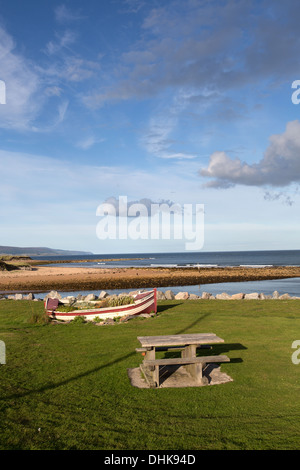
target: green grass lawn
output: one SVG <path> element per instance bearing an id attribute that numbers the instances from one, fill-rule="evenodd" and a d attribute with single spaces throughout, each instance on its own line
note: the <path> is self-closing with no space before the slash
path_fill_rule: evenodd
<path id="1" fill-rule="evenodd" d="M 296 300 L 232 301 L 167 301 L 159 302 L 157 316 L 149 319 L 136 318 L 127 323 L 103 326 L 88 324 L 53 324 L 33 323 L 32 318 L 43 313 L 43 303 L 26 301 L 0 301 L 0 339 L 6 344 L 6 364 L 0 366 L 0 449 L 46 450 L 83 449 L 123 450 L 272 449 L 300 449 L 300 365 L 293 364 L 291 357 L 294 351 L 291 347 L 294 340 L 300 340 L 300 302 Z M 212 332 L 226 340 L 223 344 L 215 345 L 209 354 L 227 354 L 232 361 L 221 365 L 221 370 L 233 377 L 233 382 L 215 386 L 183 388 L 141 389 L 131 386 L 126 369 L 138 367 L 143 357 L 134 351 L 139 345 L 136 336 Z"/>

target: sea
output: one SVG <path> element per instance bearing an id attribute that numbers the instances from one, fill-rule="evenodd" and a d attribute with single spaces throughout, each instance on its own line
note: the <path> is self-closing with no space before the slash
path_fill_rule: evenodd
<path id="1" fill-rule="evenodd" d="M 216 267 L 232 267 L 236 266 L 261 268 L 275 266 L 300 266 L 300 250 L 276 250 L 264 251 L 190 252 L 174 253 L 149 253 L 127 254 L 101 254 L 69 256 L 51 256 L 42 258 L 53 261 L 72 261 L 72 263 L 64 263 L 63 267 L 76 267 L 104 269 L 122 267 L 171 267 L 175 268 L 196 267 L 212 268 Z M 232 282 L 210 284 L 175 286 L 159 288 L 164 291 L 171 289 L 175 294 L 181 291 L 185 291 L 202 296 L 202 292 L 208 292 L 214 295 L 225 292 L 231 295 L 239 292 L 248 293 L 257 292 L 271 295 L 274 291 L 278 291 L 280 295 L 286 293 L 292 296 L 300 296 L 300 277 L 298 278 L 254 281 Z M 98 294 L 94 291 L 75 291 L 70 292 L 59 292 L 63 296 L 92 293 Z M 137 289 L 123 289 L 121 290 L 106 290 L 109 294 L 133 291 Z M 48 293 L 39 293 L 36 297 L 42 297 Z M 38 260 L 38 257 L 31 257 Z M 88 262 L 81 262 L 88 259 Z M 148 286 L 152 288 L 157 286 Z"/>

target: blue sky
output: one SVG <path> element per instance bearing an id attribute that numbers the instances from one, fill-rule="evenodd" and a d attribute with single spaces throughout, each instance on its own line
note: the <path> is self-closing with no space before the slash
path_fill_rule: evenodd
<path id="1" fill-rule="evenodd" d="M 300 105 L 292 103 L 292 82 L 300 80 L 299 27 L 300 3 L 296 0 L 210 0 L 106 0 L 66 1 L 0 0 L 0 78 L 5 84 L 5 103 L 0 103 L 0 210 L 1 230 L 0 245 L 37 246 L 104 253 L 124 253 L 170 251 L 185 251 L 182 240 L 99 240 L 96 234 L 98 206 L 109 199 L 126 196 L 129 202 L 147 200 L 157 204 L 163 201 L 179 204 L 205 204 L 203 251 L 285 249 L 299 249 Z"/>

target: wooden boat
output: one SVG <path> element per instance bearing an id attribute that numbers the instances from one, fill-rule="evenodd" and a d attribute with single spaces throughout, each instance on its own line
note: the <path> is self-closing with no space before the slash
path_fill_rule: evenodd
<path id="1" fill-rule="evenodd" d="M 63 311 L 62 304 L 58 299 L 54 299 L 48 298 L 45 302 L 45 309 L 48 316 L 53 319 L 69 321 L 79 316 L 83 317 L 87 320 L 92 321 L 95 319 L 103 320 L 109 318 L 123 317 L 129 315 L 139 315 L 145 313 L 157 312 L 157 302 L 156 287 L 152 291 L 140 292 L 133 297 L 133 303 L 129 303 L 125 305 L 112 306 L 97 306 L 98 301 L 89 302 L 89 304 L 94 304 L 94 307 L 69 311 Z"/>

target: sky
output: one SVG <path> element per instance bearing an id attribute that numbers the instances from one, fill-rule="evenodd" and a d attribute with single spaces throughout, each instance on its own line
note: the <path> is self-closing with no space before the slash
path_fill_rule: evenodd
<path id="1" fill-rule="evenodd" d="M 0 0 L 0 245 L 21 246 L 44 246 L 60 249 L 89 251 L 95 253 L 147 253 L 185 251 L 187 246 L 185 237 L 176 238 L 171 230 L 169 238 L 139 237 L 128 231 L 125 237 L 99 236 L 99 223 L 110 220 L 98 209 L 107 203 L 117 208 L 120 198 L 126 198 L 128 205 L 141 204 L 148 208 L 155 204 L 180 207 L 183 213 L 186 204 L 196 213 L 198 205 L 204 208 L 204 217 L 200 220 L 203 242 L 195 251 L 229 251 L 299 249 L 300 157 L 300 35 L 299 30 L 300 2 L 296 0 L 94 0 L 78 1 L 32 0 Z M 116 210 L 116 223 L 121 220 Z"/>

